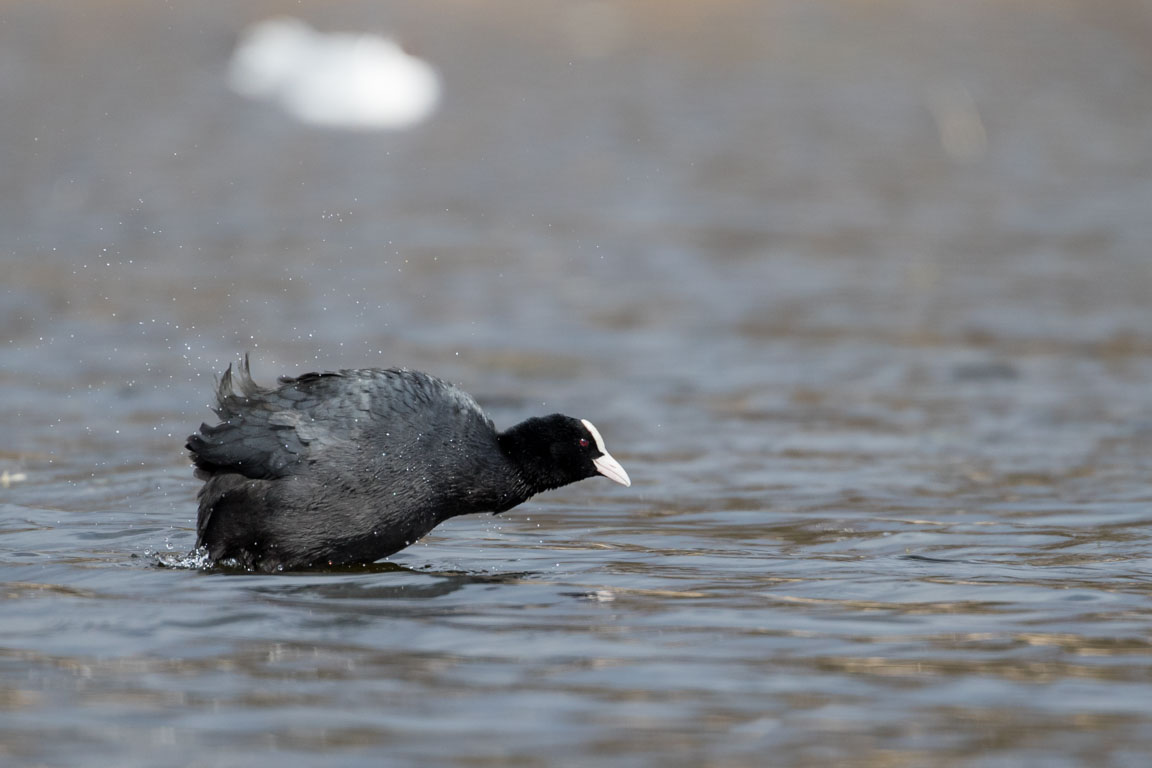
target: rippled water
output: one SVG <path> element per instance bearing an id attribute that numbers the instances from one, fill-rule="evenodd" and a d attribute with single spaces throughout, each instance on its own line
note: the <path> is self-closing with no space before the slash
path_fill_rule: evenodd
<path id="1" fill-rule="evenodd" d="M 257 6 L 15 2 L 0 7 L 0 260 L 0 763 L 37 766 L 399 765 L 1146 765 L 1152 750 L 1152 253 L 1152 55 L 1152 11 L 1146 3 L 736 2 L 704 6 L 665 3 L 303 4 L 298 11 L 321 29 L 397 30 L 444 75 L 443 111 L 411 133 L 320 133 L 227 92 L 222 78 L 235 36 L 264 13 Z M 593 480 L 548 494 L 499 517 L 457 518 L 383 564 L 328 573 L 261 575 L 157 567 L 193 544 L 196 484 L 180 445 L 207 410 L 214 375 L 247 349 L 258 381 L 318 368 L 408 364 L 453 379 L 478 397 L 501 426 L 554 409 L 594 420 L 634 480 L 631 490 Z"/>

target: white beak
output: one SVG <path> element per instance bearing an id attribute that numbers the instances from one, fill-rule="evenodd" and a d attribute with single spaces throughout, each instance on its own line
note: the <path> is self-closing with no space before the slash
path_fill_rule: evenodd
<path id="1" fill-rule="evenodd" d="M 596 427 L 590 421 L 580 420 L 592 436 L 595 442 L 597 450 L 601 452 L 601 456 L 592 461 L 598 473 L 610 479 L 627 487 L 631 485 L 630 478 L 622 466 L 605 449 L 603 439 Z"/>
<path id="2" fill-rule="evenodd" d="M 598 473 L 610 479 L 627 487 L 631 485 L 630 479 L 627 473 L 621 465 L 609 454 L 605 452 L 599 457 L 593 460 L 593 463 L 596 468 Z"/>

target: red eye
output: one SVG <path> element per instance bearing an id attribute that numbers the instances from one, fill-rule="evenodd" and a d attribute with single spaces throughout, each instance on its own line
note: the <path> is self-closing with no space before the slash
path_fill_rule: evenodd
<path id="1" fill-rule="evenodd" d="M 580 447 L 585 448 L 589 446 L 589 441 L 584 438 L 580 438 L 579 443 Z"/>

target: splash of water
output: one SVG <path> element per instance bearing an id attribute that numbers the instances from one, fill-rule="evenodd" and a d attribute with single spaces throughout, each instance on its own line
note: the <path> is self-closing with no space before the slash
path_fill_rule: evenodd
<path id="1" fill-rule="evenodd" d="M 204 569 L 210 567 L 211 562 L 207 547 L 202 546 L 184 555 L 173 553 L 155 553 L 158 566 L 162 567 L 188 569 Z"/>

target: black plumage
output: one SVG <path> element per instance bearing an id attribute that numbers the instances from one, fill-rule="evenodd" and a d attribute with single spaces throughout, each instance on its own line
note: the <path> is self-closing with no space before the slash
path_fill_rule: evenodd
<path id="1" fill-rule="evenodd" d="M 229 561 L 250 569 L 273 570 L 372 562 L 404 548 L 450 517 L 468 513 L 505 511 L 540 492 L 601 473 L 628 486 L 628 475 L 604 448 L 601 436 L 592 423 L 557 414 L 529 419 L 500 434 L 470 395 L 437 377 L 406 369 L 355 369 L 280 378 L 277 388 L 264 388 L 253 383 L 247 359 L 235 376 L 231 365 L 220 380 L 216 395 L 219 425 L 204 424 L 186 441 L 199 478 L 206 480 L 198 495 L 197 546 L 206 548 L 212 562 Z"/>

